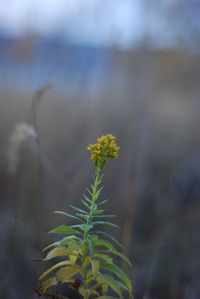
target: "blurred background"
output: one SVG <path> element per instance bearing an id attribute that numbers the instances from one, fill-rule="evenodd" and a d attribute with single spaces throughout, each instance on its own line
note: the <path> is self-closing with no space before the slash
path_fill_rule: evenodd
<path id="1" fill-rule="evenodd" d="M 53 210 L 66 210 L 70 203 L 78 205 L 86 187 L 91 183 L 93 167 L 86 149 L 87 143 L 93 143 L 100 134 L 111 133 L 116 135 L 121 149 L 119 159 L 106 164 L 104 183 L 104 196 L 110 198 L 107 210 L 117 215 L 116 222 L 121 226 L 119 231 L 111 231 L 124 245 L 124 251 L 134 263 L 134 268 L 129 274 L 134 285 L 135 299 L 200 299 L 200 293 L 200 197 L 200 100 L 200 0 L 162 0 L 158 1 L 136 0 L 0 0 L 0 191 L 0 299 L 36 299 L 33 289 L 37 282 L 37 277 L 44 269 L 46 265 L 33 261 L 41 256 L 41 249 L 55 238 L 46 233 L 55 226 L 63 222 L 63 218 L 52 214 Z"/>

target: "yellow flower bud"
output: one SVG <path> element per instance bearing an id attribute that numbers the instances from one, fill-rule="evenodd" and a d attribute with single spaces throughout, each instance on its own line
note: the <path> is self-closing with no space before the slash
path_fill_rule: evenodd
<path id="1" fill-rule="evenodd" d="M 106 134 L 108 135 L 103 135 L 97 138 L 97 143 L 88 145 L 87 149 L 91 154 L 91 160 L 97 162 L 95 161 L 100 161 L 104 164 L 106 162 L 107 158 L 118 158 L 118 152 L 120 148 L 116 143 L 116 137 L 111 134 Z"/>

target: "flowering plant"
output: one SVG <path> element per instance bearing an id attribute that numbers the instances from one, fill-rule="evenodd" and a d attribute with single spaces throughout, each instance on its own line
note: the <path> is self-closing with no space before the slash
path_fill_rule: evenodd
<path id="1" fill-rule="evenodd" d="M 71 218 L 76 222 L 71 226 L 63 225 L 57 227 L 51 231 L 51 233 L 64 235 L 64 237 L 45 248 L 43 251 L 47 253 L 44 261 L 48 261 L 56 258 L 64 257 L 64 260 L 60 260 L 42 274 L 39 278 L 42 282 L 37 289 L 38 294 L 42 295 L 51 287 L 60 283 L 65 283 L 73 287 L 77 286 L 76 281 L 80 281 L 78 287 L 78 291 L 83 299 L 113 299 L 132 298 L 132 285 L 126 273 L 120 267 L 115 264 L 114 260 L 118 258 L 131 266 L 131 264 L 127 257 L 121 252 L 122 246 L 114 237 L 106 232 L 99 229 L 102 226 L 119 227 L 106 219 L 114 217 L 114 215 L 104 214 L 104 210 L 102 207 L 108 201 L 100 199 L 102 188 L 103 170 L 108 158 L 118 158 L 119 147 L 116 143 L 116 137 L 110 134 L 106 134 L 98 138 L 96 144 L 90 144 L 87 148 L 91 155 L 91 159 L 94 163 L 95 167 L 95 171 L 94 180 L 91 186 L 87 191 L 87 195 L 81 200 L 83 207 L 79 208 L 72 205 L 70 206 L 74 214 L 61 211 L 55 211 L 55 213 Z M 48 275 L 50 278 L 46 279 Z"/>

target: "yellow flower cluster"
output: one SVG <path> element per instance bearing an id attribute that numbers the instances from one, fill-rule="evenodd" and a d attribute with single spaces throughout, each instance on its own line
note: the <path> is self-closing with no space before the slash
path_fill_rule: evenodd
<path id="1" fill-rule="evenodd" d="M 116 137 L 111 134 L 106 134 L 108 135 L 102 135 L 101 137 L 97 138 L 97 143 L 88 145 L 87 149 L 91 154 L 91 160 L 96 162 L 99 161 L 103 163 L 105 163 L 107 158 L 118 158 L 118 152 L 120 148 L 116 143 Z"/>

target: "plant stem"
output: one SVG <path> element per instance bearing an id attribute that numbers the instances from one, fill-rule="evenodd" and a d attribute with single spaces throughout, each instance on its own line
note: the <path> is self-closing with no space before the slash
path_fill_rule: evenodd
<path id="1" fill-rule="evenodd" d="M 92 185 L 92 189 L 91 202 L 90 208 L 86 225 L 83 237 L 84 250 L 84 254 L 82 258 L 82 265 L 84 274 L 83 277 L 83 285 L 85 290 L 89 289 L 88 288 L 88 286 L 86 282 L 87 273 L 87 269 L 84 269 L 84 265 L 85 259 L 87 255 L 88 249 L 88 239 L 90 227 L 94 211 L 94 208 L 96 204 L 96 202 L 99 196 L 98 191 L 99 191 L 99 187 L 101 183 L 102 179 L 102 169 L 101 165 L 98 165 L 97 163 L 95 171 L 94 181 Z M 83 295 L 84 299 L 89 299 L 89 294 L 87 293 Z"/>
<path id="2" fill-rule="evenodd" d="M 90 229 L 89 226 L 91 223 L 92 218 L 94 210 L 95 204 L 98 198 L 97 192 L 98 192 L 99 185 L 101 184 L 102 178 L 102 166 L 101 168 L 98 164 L 95 171 L 94 183 L 91 185 L 93 186 L 92 191 L 91 200 L 92 200 L 90 208 L 89 215 L 87 222 L 87 225 L 85 229 L 84 236 L 84 241 L 87 241 L 89 229 Z"/>

